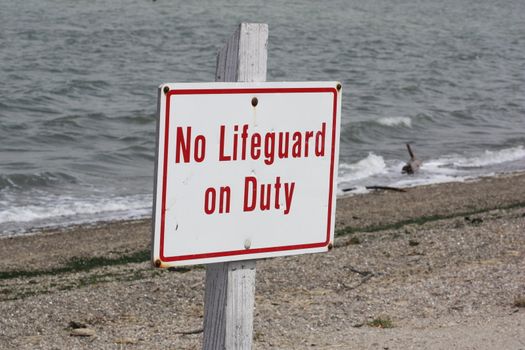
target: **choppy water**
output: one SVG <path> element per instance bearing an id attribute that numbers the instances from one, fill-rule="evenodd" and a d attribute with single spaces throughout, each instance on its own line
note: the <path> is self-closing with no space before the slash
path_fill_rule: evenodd
<path id="1" fill-rule="evenodd" d="M 211 81 L 214 76 L 215 54 L 239 22 L 267 22 L 270 28 L 268 81 L 339 80 L 344 84 L 343 124 L 339 178 L 339 188 L 373 185 L 411 186 L 419 184 L 458 180 L 507 171 L 525 170 L 525 27 L 523 20 L 525 4 L 522 0 L 496 1 L 429 1 L 249 1 L 103 0 L 81 1 L 59 0 L 2 1 L 0 5 L 0 215 L 0 235 L 42 226 L 149 215 L 152 197 L 156 88 L 162 82 Z M 417 155 L 425 161 L 421 173 L 412 177 L 401 176 L 400 170 L 407 157 L 405 142 L 411 142 Z"/>

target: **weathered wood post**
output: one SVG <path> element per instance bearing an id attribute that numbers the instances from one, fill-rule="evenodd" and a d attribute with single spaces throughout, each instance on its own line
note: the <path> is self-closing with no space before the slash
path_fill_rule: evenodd
<path id="1" fill-rule="evenodd" d="M 256 267 L 256 260 L 248 260 L 213 264 L 207 265 L 206 276 L 204 330 L 203 349 L 207 350 L 224 349 L 251 349 L 252 343 L 253 319 Z M 220 51 L 217 58 L 216 81 L 221 82 L 261 82 L 266 81 L 267 61 L 268 24 L 242 23 Z"/>

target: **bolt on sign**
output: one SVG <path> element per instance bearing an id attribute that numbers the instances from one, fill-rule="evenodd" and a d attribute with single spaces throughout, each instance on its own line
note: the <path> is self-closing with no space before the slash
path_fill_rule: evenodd
<path id="1" fill-rule="evenodd" d="M 338 165 L 341 98 L 341 85 L 337 82 L 295 82 L 291 83 L 191 83 L 162 85 L 159 90 L 155 198 L 153 212 L 153 262 L 160 267 L 213 263 L 327 251 L 333 244 L 337 169 Z"/>

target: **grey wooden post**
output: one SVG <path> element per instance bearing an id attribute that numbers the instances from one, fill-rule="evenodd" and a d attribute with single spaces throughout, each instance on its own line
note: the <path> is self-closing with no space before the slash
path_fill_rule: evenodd
<path id="1" fill-rule="evenodd" d="M 203 349 L 207 350 L 226 349 L 251 349 L 252 343 L 256 264 L 256 260 L 248 260 L 207 265 L 206 274 L 205 304 Z M 220 51 L 217 57 L 216 81 L 233 82 L 259 82 L 266 81 L 267 61 L 268 26 L 264 24 L 242 23 Z"/>

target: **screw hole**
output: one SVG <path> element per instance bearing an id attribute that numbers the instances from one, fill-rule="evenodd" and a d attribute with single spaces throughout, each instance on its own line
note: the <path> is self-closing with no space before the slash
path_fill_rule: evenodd
<path id="1" fill-rule="evenodd" d="M 337 88 L 338 91 L 340 91 L 342 87 L 342 85 L 341 84 L 337 84 L 336 88 Z"/>
<path id="2" fill-rule="evenodd" d="M 251 101 L 252 106 L 255 107 L 258 105 L 258 99 L 255 97 L 253 97 Z"/>
<path id="3" fill-rule="evenodd" d="M 166 95 L 169 91 L 169 87 L 167 86 L 166 85 L 163 89 L 163 90 Z"/>

